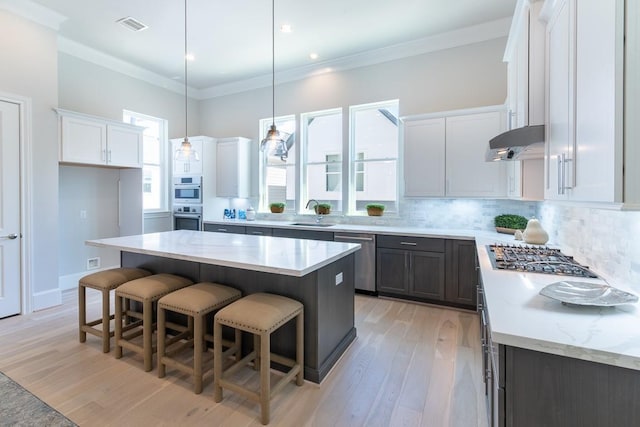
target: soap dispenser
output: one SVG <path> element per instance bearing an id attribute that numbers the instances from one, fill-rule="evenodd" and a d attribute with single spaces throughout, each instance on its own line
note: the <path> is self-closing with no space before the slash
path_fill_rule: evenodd
<path id="1" fill-rule="evenodd" d="M 246 210 L 246 220 L 251 221 L 255 220 L 256 218 L 256 213 L 253 207 L 251 206 L 249 206 Z"/>

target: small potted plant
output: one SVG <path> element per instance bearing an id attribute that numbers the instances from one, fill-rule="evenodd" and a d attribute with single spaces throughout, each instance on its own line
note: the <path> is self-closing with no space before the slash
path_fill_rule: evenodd
<path id="1" fill-rule="evenodd" d="M 330 204 L 326 203 L 319 203 L 321 204 L 317 204 L 314 208 L 316 214 L 319 215 L 326 215 L 330 214 L 331 206 Z"/>
<path id="2" fill-rule="evenodd" d="M 377 204 L 373 203 L 375 204 L 367 204 L 366 206 L 367 212 L 369 216 L 382 216 L 385 208 L 385 205 L 381 204 Z"/>
<path id="3" fill-rule="evenodd" d="M 518 230 L 524 230 L 527 225 L 527 219 L 523 216 L 511 214 L 504 214 L 494 217 L 494 224 L 497 232 L 507 234 L 514 234 Z"/>
<path id="4" fill-rule="evenodd" d="M 285 203 L 279 202 L 274 202 L 276 203 L 272 203 L 269 205 L 272 213 L 281 213 L 283 212 L 285 207 Z"/>

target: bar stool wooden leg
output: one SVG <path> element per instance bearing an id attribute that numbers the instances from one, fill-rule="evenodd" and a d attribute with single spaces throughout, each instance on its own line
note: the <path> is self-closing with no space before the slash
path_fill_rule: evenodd
<path id="1" fill-rule="evenodd" d="M 261 381 L 260 390 L 261 422 L 265 425 L 269 423 L 270 419 L 270 399 L 271 401 L 270 393 L 271 389 L 270 380 L 270 333 L 265 333 L 260 335 L 260 383 Z"/>
<path id="2" fill-rule="evenodd" d="M 123 327 L 122 323 L 123 311 L 122 312 L 123 304 L 122 298 L 117 295 L 115 297 L 115 324 L 114 337 L 115 345 L 114 354 L 116 359 L 122 358 L 123 351 L 122 346 L 118 343 L 122 339 Z"/>
<path id="3" fill-rule="evenodd" d="M 165 342 L 166 338 L 165 333 L 165 310 L 161 308 L 158 308 L 157 317 L 158 324 L 157 328 L 158 332 L 157 337 L 157 350 L 158 372 L 158 377 L 161 378 L 165 377 L 166 373 L 166 365 L 160 362 L 165 355 Z"/>
<path id="4" fill-rule="evenodd" d="M 194 392 L 199 395 L 202 391 L 203 385 L 202 378 L 203 348 L 204 335 L 203 326 L 204 319 L 202 316 L 198 316 L 198 318 L 193 320 L 193 330 L 194 360 Z"/>
<path id="5" fill-rule="evenodd" d="M 152 371 L 153 344 L 152 340 L 153 334 L 153 301 L 145 301 L 143 304 L 143 334 L 144 350 L 143 354 L 144 358 L 144 368 L 146 372 Z"/>
<path id="6" fill-rule="evenodd" d="M 296 319 L 296 333 L 297 337 L 296 348 L 296 363 L 299 365 L 300 369 L 297 375 L 296 382 L 297 386 L 302 386 L 304 383 L 304 317 L 304 312 L 301 312 Z"/>
<path id="7" fill-rule="evenodd" d="M 213 336 L 214 334 L 214 401 L 217 403 L 221 402 L 223 397 L 222 388 L 220 385 L 220 380 L 222 376 L 222 325 L 218 322 L 214 320 Z M 239 350 L 236 350 L 236 359 L 238 356 Z"/>
<path id="8" fill-rule="evenodd" d="M 78 289 L 78 296 L 79 304 L 78 308 L 79 316 L 79 342 L 82 343 L 86 342 L 86 333 L 83 329 L 83 325 L 87 324 L 86 319 L 86 287 L 79 284 Z"/>
<path id="9" fill-rule="evenodd" d="M 109 328 L 111 318 L 110 311 L 110 290 L 102 290 L 102 328 L 103 332 L 102 336 L 103 352 L 107 354 L 110 350 L 110 339 L 112 335 Z"/>

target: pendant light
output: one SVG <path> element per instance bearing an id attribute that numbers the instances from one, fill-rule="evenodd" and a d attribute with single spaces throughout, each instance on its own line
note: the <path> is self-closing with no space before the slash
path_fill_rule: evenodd
<path id="1" fill-rule="evenodd" d="M 265 138 L 261 141 L 260 150 L 269 154 L 267 155 L 279 157 L 282 161 L 286 161 L 288 154 L 288 147 L 286 142 L 288 137 L 285 133 L 277 130 L 275 123 L 275 0 L 272 0 L 272 82 L 272 124 Z"/>
<path id="2" fill-rule="evenodd" d="M 182 161 L 199 161 L 199 156 L 196 150 L 194 150 L 188 138 L 188 95 L 187 88 L 188 90 L 187 82 L 188 84 L 187 71 L 188 56 L 187 45 L 187 0 L 185 0 L 184 5 L 184 69 L 185 103 L 185 136 L 180 146 L 175 153 L 175 160 Z"/>

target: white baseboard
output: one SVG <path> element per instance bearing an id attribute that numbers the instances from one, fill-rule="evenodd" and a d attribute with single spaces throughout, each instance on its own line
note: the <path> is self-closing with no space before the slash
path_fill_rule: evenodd
<path id="1" fill-rule="evenodd" d="M 62 276 L 59 276 L 59 287 L 60 291 L 63 291 L 77 288 L 79 279 L 89 274 L 101 271 L 119 267 L 119 265 L 114 266 L 109 266 L 98 269 L 87 271 L 80 272 Z"/>
<path id="2" fill-rule="evenodd" d="M 33 311 L 38 311 L 62 304 L 61 291 L 58 287 L 57 289 L 48 290 L 43 292 L 35 293 L 34 292 L 32 301 L 33 303 L 32 307 Z"/>

